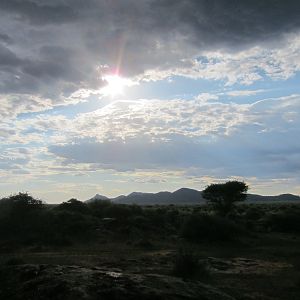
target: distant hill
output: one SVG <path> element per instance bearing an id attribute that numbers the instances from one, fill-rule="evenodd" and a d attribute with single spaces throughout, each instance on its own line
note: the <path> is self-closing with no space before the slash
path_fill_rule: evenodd
<path id="1" fill-rule="evenodd" d="M 156 193 L 152 193 L 134 192 L 126 196 L 122 195 L 114 198 L 110 198 L 97 194 L 92 198 L 85 202 L 90 202 L 102 200 L 109 200 L 114 203 L 125 204 L 152 205 L 168 205 L 172 204 L 177 205 L 192 205 L 203 204 L 207 202 L 202 196 L 202 192 L 197 190 L 186 188 L 181 188 L 174 192 L 170 192 L 166 191 Z M 253 194 L 248 194 L 246 202 L 250 203 L 281 202 L 300 202 L 300 197 L 292 194 L 285 194 L 274 196 L 265 196 Z"/>
<path id="2" fill-rule="evenodd" d="M 284 194 L 272 196 L 265 196 L 254 194 L 248 194 L 247 199 L 247 201 L 252 202 L 295 202 L 300 201 L 300 197 L 292 194 Z"/>
<path id="3" fill-rule="evenodd" d="M 101 200 L 111 200 L 107 197 L 99 194 L 96 194 L 95 196 L 85 201 L 87 203 L 88 203 Z"/>
<path id="4" fill-rule="evenodd" d="M 162 205 L 173 204 L 178 204 L 176 205 L 185 204 L 189 205 L 198 204 L 200 202 L 204 203 L 206 201 L 202 197 L 202 193 L 196 190 L 183 188 L 173 192 L 174 193 L 165 191 L 156 193 L 141 193 L 133 192 L 127 196 L 123 196 L 111 199 L 112 202 L 118 203 L 131 204 L 133 203 L 143 205 L 153 205 L 158 204 Z"/>

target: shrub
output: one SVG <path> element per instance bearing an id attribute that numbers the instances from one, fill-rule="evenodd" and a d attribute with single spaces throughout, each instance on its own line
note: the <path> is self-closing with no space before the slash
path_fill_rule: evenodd
<path id="1" fill-rule="evenodd" d="M 110 206 L 114 205 L 111 201 L 107 200 L 98 200 L 88 203 L 87 205 L 89 208 L 91 213 L 95 216 L 99 218 L 107 217 L 106 216 L 106 211 Z"/>
<path id="2" fill-rule="evenodd" d="M 258 220 L 264 216 L 264 211 L 261 209 L 257 207 L 250 207 L 245 210 L 244 216 L 247 220 L 254 221 Z"/>
<path id="3" fill-rule="evenodd" d="M 132 228 L 137 228 L 144 231 L 149 231 L 147 230 L 151 229 L 151 223 L 148 218 L 147 218 L 143 216 L 134 216 L 129 219 L 129 226 Z"/>
<path id="4" fill-rule="evenodd" d="M 240 228 L 232 221 L 228 219 L 222 217 L 210 215 L 201 215 L 195 214 L 190 216 L 186 219 L 184 223 L 181 231 L 181 235 L 186 239 L 193 242 L 199 242 L 203 240 L 214 241 L 223 241 L 232 240 L 238 237 L 242 232 Z"/>
<path id="5" fill-rule="evenodd" d="M 300 211 L 295 210 L 297 211 L 290 211 L 280 212 L 268 215 L 265 220 L 265 225 L 274 231 L 284 232 L 299 233 L 300 233 Z"/>
<path id="6" fill-rule="evenodd" d="M 88 214 L 90 213 L 89 209 L 86 203 L 84 203 L 74 198 L 73 198 L 65 202 L 64 202 L 55 208 L 56 210 L 73 212 L 75 213 Z"/>
<path id="7" fill-rule="evenodd" d="M 105 217 L 116 218 L 119 222 L 126 220 L 132 215 L 132 210 L 131 212 L 130 206 L 121 204 L 112 204 L 114 205 L 107 206 L 104 212 L 105 213 Z"/>

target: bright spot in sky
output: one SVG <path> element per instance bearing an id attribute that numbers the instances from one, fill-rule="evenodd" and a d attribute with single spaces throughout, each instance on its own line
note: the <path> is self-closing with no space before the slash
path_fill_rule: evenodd
<path id="1" fill-rule="evenodd" d="M 101 90 L 102 93 L 107 96 L 112 96 L 120 95 L 124 93 L 124 88 L 127 87 L 137 84 L 131 80 L 130 79 L 121 77 L 117 75 L 108 75 L 104 77 L 103 76 L 103 80 L 107 82 L 107 85 L 103 88 Z"/>

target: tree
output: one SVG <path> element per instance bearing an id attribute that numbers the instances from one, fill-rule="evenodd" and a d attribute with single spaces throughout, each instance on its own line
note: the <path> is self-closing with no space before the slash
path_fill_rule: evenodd
<path id="1" fill-rule="evenodd" d="M 74 212 L 75 213 L 81 213 L 86 214 L 84 213 L 89 213 L 89 209 L 86 203 L 84 203 L 74 198 L 72 198 L 66 202 L 61 203 L 56 209 L 58 210 Z"/>
<path id="2" fill-rule="evenodd" d="M 213 208 L 217 213 L 223 216 L 228 216 L 228 214 L 234 210 L 235 204 L 237 202 L 246 200 L 248 187 L 244 182 L 236 181 L 229 181 L 223 184 L 212 184 L 208 186 L 202 191 L 202 195 L 208 202 Z"/>
<path id="3" fill-rule="evenodd" d="M 44 205 L 42 201 L 34 198 L 26 192 L 27 193 L 23 193 L 19 192 L 18 194 L 12 195 L 7 198 L 8 203 L 10 203 L 11 207 L 11 213 L 18 216 L 19 215 L 23 215 L 38 209 L 43 209 Z"/>
<path id="4" fill-rule="evenodd" d="M 5 208 L 6 216 L 2 220 L 3 222 L 0 227 L 4 227 L 6 232 L 2 233 L 8 235 L 6 236 L 15 237 L 17 241 L 19 238 L 24 241 L 30 236 L 32 237 L 37 228 L 39 228 L 42 223 L 41 216 L 44 210 L 45 206 L 42 201 L 34 198 L 27 193 L 20 193 L 9 196 L 0 201 L 5 203 Z"/>

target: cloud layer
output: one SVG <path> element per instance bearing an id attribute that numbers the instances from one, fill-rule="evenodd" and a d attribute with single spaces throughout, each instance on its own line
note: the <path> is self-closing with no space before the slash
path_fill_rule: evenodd
<path id="1" fill-rule="evenodd" d="M 189 0 L 177 1 L 163 0 L 129 1 L 115 0 L 22 0 L 0 0 L 0 174 L 3 185 L 12 186 L 26 181 L 31 183 L 44 181 L 53 187 L 58 186 L 58 176 L 89 176 L 91 189 L 100 186 L 95 177 L 105 173 L 113 183 L 162 184 L 174 180 L 174 186 L 204 178 L 205 182 L 234 176 L 249 178 L 261 187 L 279 182 L 283 185 L 293 181 L 293 186 L 299 186 L 300 148 L 298 140 L 300 124 L 300 89 L 291 83 L 300 77 L 300 1 L 285 1 L 265 0 L 257 1 Z M 128 100 L 115 101 L 103 94 L 104 75 L 115 73 L 125 77 L 136 84 L 128 94 Z M 185 87 L 168 94 L 174 85 L 167 82 L 175 82 Z M 150 85 L 158 88 L 150 95 L 146 95 Z M 277 83 L 290 82 L 279 91 Z M 160 98 L 159 89 L 164 90 L 164 100 Z"/>
<path id="2" fill-rule="evenodd" d="M 13 93 L 40 96 L 52 100 L 51 106 L 62 102 L 74 92 L 80 89 L 97 90 L 104 84 L 100 77 L 105 72 L 119 70 L 122 74 L 148 80 L 163 78 L 174 74 L 211 79 L 221 79 L 231 83 L 239 81 L 248 84 L 261 78 L 260 70 L 273 77 L 289 77 L 299 68 L 299 20 L 300 6 L 299 1 L 274 1 L 266 0 L 257 2 L 251 1 L 195 1 L 191 0 L 179 1 L 158 0 L 140 1 L 84 1 L 63 1 L 3 0 L 0 4 L 1 27 L 0 36 L 0 60 L 1 66 L 0 79 L 0 92 L 4 94 Z M 236 66 L 242 66 L 237 75 Z M 293 55 L 288 57 L 286 52 Z M 270 44 L 273 49 L 270 53 Z"/>
<path id="3" fill-rule="evenodd" d="M 181 170 L 188 173 L 192 170 L 198 176 L 208 174 L 227 176 L 257 176 L 277 178 L 298 174 L 300 146 L 296 138 L 300 133 L 299 128 L 300 100 L 299 95 L 288 97 L 258 101 L 253 104 L 226 104 L 218 102 L 204 102 L 196 100 L 158 100 L 118 101 L 94 112 L 80 114 L 72 120 L 62 116 L 50 116 L 46 119 L 40 116 L 27 120 L 21 120 L 17 122 L 15 128 L 18 133 L 15 137 L 12 133 L 9 138 L 4 138 L 8 144 L 18 139 L 29 143 L 38 142 L 44 147 L 49 148 L 46 152 L 52 161 L 54 157 L 61 158 L 54 163 L 61 165 L 86 169 L 112 169 L 118 171 L 133 171 L 145 169 L 176 170 Z"/>

